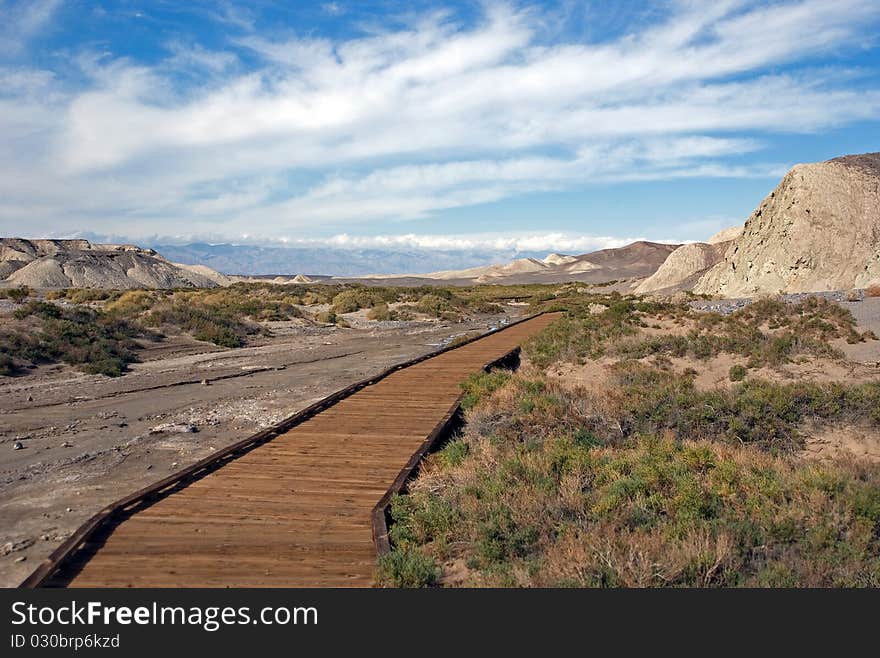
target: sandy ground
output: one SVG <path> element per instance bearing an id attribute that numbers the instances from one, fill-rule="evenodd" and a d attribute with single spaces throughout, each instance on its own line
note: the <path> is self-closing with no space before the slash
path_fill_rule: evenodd
<path id="1" fill-rule="evenodd" d="M 0 586 L 15 586 L 81 524 L 106 504 L 148 485 L 233 442 L 273 424 L 333 392 L 399 362 L 433 351 L 449 338 L 496 324 L 492 318 L 456 324 L 433 322 L 360 324 L 359 330 L 308 326 L 298 321 L 272 324 L 274 337 L 231 351 L 182 337 L 147 346 L 130 373 L 120 378 L 86 375 L 65 366 L 49 366 L 17 378 L 0 378 Z M 18 440 L 24 449 L 13 449 Z"/>

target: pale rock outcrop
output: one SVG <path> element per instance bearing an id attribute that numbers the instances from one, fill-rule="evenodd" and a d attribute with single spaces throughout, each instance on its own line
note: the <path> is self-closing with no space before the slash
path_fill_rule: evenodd
<path id="1" fill-rule="evenodd" d="M 543 259 L 543 262 L 548 265 L 561 265 L 571 263 L 576 261 L 577 257 L 574 256 L 556 253 L 551 253 Z"/>
<path id="2" fill-rule="evenodd" d="M 663 291 L 675 291 L 692 286 L 695 282 L 697 277 L 720 262 L 731 241 L 714 244 L 700 243 L 684 244 L 671 253 L 657 271 L 638 285 L 633 291 L 637 294 L 645 294 Z"/>
<path id="3" fill-rule="evenodd" d="M 178 265 L 170 262 L 151 249 L 143 249 L 133 245 L 92 244 L 85 240 L 29 240 L 3 237 L 0 241 L 0 286 L 28 286 L 32 288 L 70 288 L 74 287 L 120 289 L 143 288 L 212 287 L 230 283 L 226 277 L 206 267 Z"/>
<path id="4" fill-rule="evenodd" d="M 866 287 L 880 280 L 880 152 L 839 158 L 825 162 L 795 166 L 747 220 L 742 234 L 726 252 L 724 260 L 706 273 L 694 287 L 694 292 L 733 297 L 742 297 L 765 293 L 817 291 Z"/>

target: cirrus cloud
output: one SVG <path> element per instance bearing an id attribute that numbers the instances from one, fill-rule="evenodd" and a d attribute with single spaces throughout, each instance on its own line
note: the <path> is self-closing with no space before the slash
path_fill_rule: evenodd
<path id="1" fill-rule="evenodd" d="M 767 135 L 812 131 L 880 117 L 880 91 L 854 69 L 815 64 L 817 57 L 869 45 L 880 15 L 880 5 L 870 0 L 802 0 L 766 4 L 740 0 L 712 3 L 672 2 L 659 19 L 600 42 L 546 37 L 541 7 L 488 3 L 478 21 L 465 23 L 448 11 L 416 16 L 401 26 L 342 38 L 310 37 L 256 30 L 254 20 L 238 21 L 223 47 L 166 42 L 167 57 L 147 63 L 81 48 L 74 60 L 79 68 L 77 82 L 39 66 L 0 66 L 0 80 L 12 81 L 0 96 L 0 229 L 19 234 L 26 218 L 30 232 L 81 230 L 171 233 L 184 223 L 193 235 L 307 235 L 367 222 L 386 234 L 393 221 L 424 219 L 451 208 L 490 203 L 532 192 L 568 190 L 599 184 L 691 178 L 773 178 L 790 163 L 760 157 Z M 44 25 L 55 4 L 46 2 L 28 25 Z M 325 13 L 343 15 L 340 4 L 327 3 Z"/>

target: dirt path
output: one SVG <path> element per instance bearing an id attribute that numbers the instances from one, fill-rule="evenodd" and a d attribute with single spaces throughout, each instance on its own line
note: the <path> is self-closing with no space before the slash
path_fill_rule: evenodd
<path id="1" fill-rule="evenodd" d="M 253 347 L 221 351 L 202 343 L 203 353 L 194 353 L 199 344 L 180 339 L 177 351 L 173 342 L 151 352 L 158 358 L 134 365 L 132 373 L 117 379 L 82 374 L 67 367 L 53 366 L 27 376 L 2 380 L 0 395 L 0 586 L 15 586 L 81 523 L 111 501 L 156 481 L 230 443 L 277 422 L 334 391 L 397 363 L 434 350 L 447 337 L 486 327 L 486 321 L 455 325 L 423 323 L 401 328 L 369 330 L 310 329 L 291 333 Z M 13 450 L 14 441 L 20 441 L 25 449 Z"/>

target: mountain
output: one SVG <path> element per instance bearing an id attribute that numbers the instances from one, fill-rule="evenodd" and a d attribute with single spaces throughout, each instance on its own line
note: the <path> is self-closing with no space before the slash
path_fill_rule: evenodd
<path id="1" fill-rule="evenodd" d="M 638 241 L 620 248 L 606 249 L 578 256 L 552 254 L 543 259 L 531 258 L 520 258 L 504 263 L 459 270 L 447 270 L 412 276 L 397 274 L 368 276 L 363 279 L 400 283 L 405 280 L 409 286 L 418 283 L 418 279 L 426 281 L 442 281 L 461 285 L 476 284 L 504 284 L 549 283 L 576 281 L 591 283 L 603 283 L 609 281 L 650 276 L 679 245 L 672 245 L 642 241 Z"/>
<path id="2" fill-rule="evenodd" d="M 574 256 L 555 253 L 551 253 L 543 259 L 543 262 L 548 265 L 561 265 L 569 263 L 578 259 Z"/>
<path id="3" fill-rule="evenodd" d="M 513 276 L 521 274 L 527 274 L 546 271 L 552 267 L 545 262 L 534 258 L 519 258 L 504 264 L 496 264 L 460 270 L 453 270 L 434 272 L 421 275 L 426 278 L 442 280 L 459 279 L 488 279 Z"/>
<path id="4" fill-rule="evenodd" d="M 230 283 L 226 277 L 204 266 L 179 265 L 171 262 L 151 249 L 145 249 L 132 245 L 106 244 L 94 244 L 84 240 L 31 240 L 15 238 L 0 238 L 0 286 L 12 287 L 25 285 L 34 288 L 66 288 L 83 287 L 120 289 L 143 288 L 213 287 Z"/>
<path id="5" fill-rule="evenodd" d="M 749 296 L 764 293 L 817 291 L 866 287 L 880 282 L 880 152 L 836 158 L 825 162 L 797 165 L 790 170 L 775 189 L 748 218 L 742 232 L 727 250 L 723 260 L 703 275 L 694 287 L 694 292 L 733 297 Z"/>

